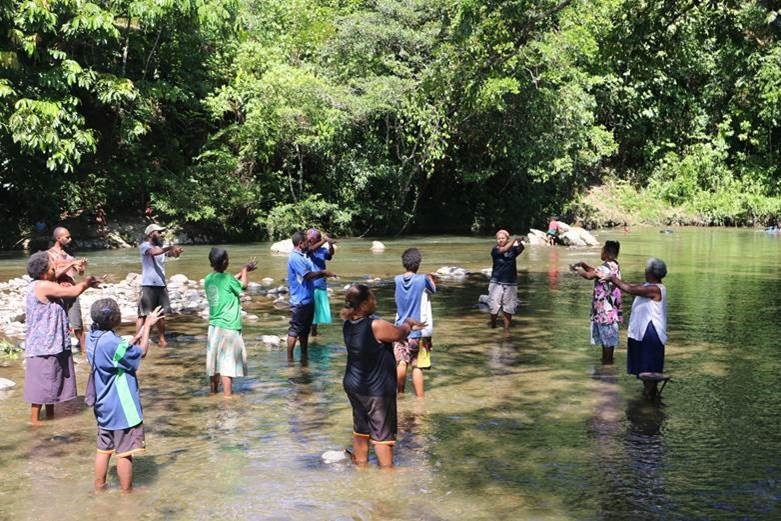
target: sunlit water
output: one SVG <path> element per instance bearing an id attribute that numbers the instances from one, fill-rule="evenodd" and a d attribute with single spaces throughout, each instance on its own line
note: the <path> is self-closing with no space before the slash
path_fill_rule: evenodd
<path id="1" fill-rule="evenodd" d="M 185 339 L 163 350 L 153 346 L 139 373 L 149 452 L 134 463 L 136 492 L 120 496 L 112 463 L 110 491 L 96 495 L 91 491 L 96 429 L 93 416 L 78 400 L 57 408 L 58 419 L 36 429 L 27 425 L 29 408 L 22 398 L 23 371 L 17 361 L 0 368 L 0 375 L 21 384 L 0 401 L 0 519 L 456 519 L 778 519 L 781 472 L 781 352 L 779 348 L 781 299 L 780 238 L 749 230 L 684 229 L 668 235 L 649 230 L 601 232 L 599 239 L 620 239 L 624 279 L 641 281 L 644 258 L 655 254 L 668 262 L 669 332 L 666 368 L 674 377 L 658 406 L 640 400 L 640 383 L 625 373 L 625 348 L 617 350 L 615 367 L 600 367 L 598 349 L 589 345 L 588 318 L 591 284 L 567 272 L 567 265 L 578 260 L 597 263 L 598 249 L 532 248 L 519 260 L 521 305 L 510 339 L 487 327 L 487 316 L 474 306 L 488 281 L 479 275 L 462 282 L 442 281 L 433 303 L 436 324 L 432 370 L 426 374 L 426 400 L 400 396 L 396 471 L 358 470 L 345 463 L 323 464 L 321 453 L 350 446 L 352 413 L 340 384 L 346 357 L 339 323 L 322 329 L 323 336 L 310 349 L 309 366 L 288 366 L 284 352 L 265 348 L 257 338 L 263 334 L 284 335 L 288 317 L 263 296 L 244 306 L 262 319 L 245 330 L 251 376 L 238 381 L 238 395 L 230 400 L 208 395 L 205 371 L 204 321 L 182 318 L 171 321 L 169 330 Z M 491 238 L 423 237 L 388 240 L 384 254 L 370 254 L 368 241 L 343 241 L 330 267 L 342 277 L 330 284 L 338 290 L 350 281 L 382 277 L 376 289 L 381 315 L 393 316 L 391 275 L 402 272 L 399 256 L 406 246 L 418 246 L 424 254 L 423 271 L 453 264 L 476 270 L 489 266 Z M 256 254 L 261 263 L 254 280 L 270 275 L 280 282 L 285 272 L 285 256 L 270 256 L 267 244 L 228 246 L 234 263 Z M 123 275 L 139 269 L 136 250 L 88 254 L 93 272 Z M 208 273 L 207 246 L 188 247 L 181 259 L 168 265 L 169 276 L 180 271 L 195 279 Z M 0 280 L 21 273 L 24 260 L 8 253 L 0 261 Z M 86 380 L 86 364 L 78 365 L 80 393 Z M 338 293 L 332 301 L 338 311 Z"/>

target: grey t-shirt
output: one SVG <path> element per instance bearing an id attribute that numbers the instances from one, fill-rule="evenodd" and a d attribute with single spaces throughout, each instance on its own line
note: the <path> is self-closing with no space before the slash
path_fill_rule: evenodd
<path id="1" fill-rule="evenodd" d="M 139 249 L 141 254 L 142 274 L 141 286 L 166 286 L 165 271 L 164 267 L 166 255 L 162 254 L 154 256 L 147 255 L 147 252 L 154 247 L 149 241 L 145 241 L 140 244 Z"/>

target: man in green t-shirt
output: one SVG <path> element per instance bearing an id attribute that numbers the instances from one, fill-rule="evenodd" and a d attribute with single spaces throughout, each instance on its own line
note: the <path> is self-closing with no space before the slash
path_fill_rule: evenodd
<path id="1" fill-rule="evenodd" d="M 257 266 L 255 257 L 244 265 L 239 273 L 234 276 L 225 272 L 230 264 L 227 250 L 220 248 L 212 248 L 209 254 L 209 260 L 214 271 L 205 278 L 204 287 L 210 309 L 206 364 L 207 374 L 210 378 L 210 391 L 216 394 L 220 380 L 222 382 L 224 395 L 228 396 L 232 394 L 232 378 L 246 376 L 246 350 L 241 333 L 242 328 L 240 295 L 248 282 L 248 272 L 255 270 Z"/>

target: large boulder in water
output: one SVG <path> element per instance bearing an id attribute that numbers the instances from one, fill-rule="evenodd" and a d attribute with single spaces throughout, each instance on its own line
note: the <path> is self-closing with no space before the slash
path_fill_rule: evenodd
<path id="1" fill-rule="evenodd" d="M 370 250 L 373 252 L 377 253 L 382 252 L 384 251 L 386 247 L 385 246 L 382 242 L 378 241 L 373 241 Z"/>
<path id="2" fill-rule="evenodd" d="M 526 235 L 530 246 L 537 246 L 548 245 L 548 237 L 546 233 L 540 230 L 536 229 L 530 229 L 529 233 Z"/>
<path id="3" fill-rule="evenodd" d="M 573 226 L 566 232 L 560 235 L 559 239 L 561 243 L 567 246 L 595 246 L 599 244 L 599 241 L 588 231 L 582 228 Z"/>
<path id="4" fill-rule="evenodd" d="M 294 248 L 294 246 L 291 239 L 286 239 L 275 243 L 271 246 L 270 250 L 275 253 L 290 253 Z"/>

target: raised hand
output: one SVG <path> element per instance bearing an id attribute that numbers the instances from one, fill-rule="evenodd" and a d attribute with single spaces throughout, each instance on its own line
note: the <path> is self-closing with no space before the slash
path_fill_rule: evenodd
<path id="1" fill-rule="evenodd" d="M 91 275 L 85 278 L 85 282 L 86 282 L 88 287 L 93 288 L 98 288 L 109 276 L 106 274 L 100 277 L 93 276 Z"/>
<path id="2" fill-rule="evenodd" d="M 164 318 L 163 307 L 159 306 L 146 316 L 144 324 L 145 327 L 149 327 L 151 330 L 151 326 L 158 322 L 162 318 Z"/>
<path id="3" fill-rule="evenodd" d="M 251 258 L 244 266 L 248 272 L 253 271 L 257 269 L 257 262 L 256 257 L 251 257 Z"/>

